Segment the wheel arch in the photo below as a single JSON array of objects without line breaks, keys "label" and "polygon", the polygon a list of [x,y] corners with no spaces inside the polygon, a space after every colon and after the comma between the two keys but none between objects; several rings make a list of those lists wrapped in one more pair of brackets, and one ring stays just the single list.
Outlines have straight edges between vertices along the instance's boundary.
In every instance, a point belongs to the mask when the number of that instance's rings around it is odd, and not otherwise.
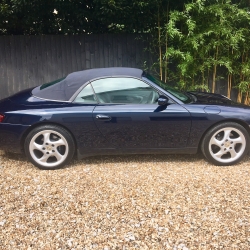
[{"label": "wheel arch", "polygon": [[219,121],[215,123],[206,129],[203,133],[201,137],[199,143],[198,148],[199,152],[201,149],[201,145],[204,138],[207,132],[213,128],[214,127],[220,124],[222,124],[226,122],[234,122],[244,127],[248,133],[250,137],[250,125],[249,125],[245,122],[243,120],[237,119],[224,119],[226,120]]},{"label": "wheel arch", "polygon": [[74,142],[75,148],[75,154],[77,151],[77,143],[75,137],[71,131],[65,126],[59,123],[53,122],[40,122],[42,123],[37,123],[32,125],[23,133],[20,141],[21,145],[20,146],[22,151],[24,152],[24,147],[25,139],[30,132],[34,129],[40,126],[47,125],[52,125],[60,127],[66,130],[71,136]]}]

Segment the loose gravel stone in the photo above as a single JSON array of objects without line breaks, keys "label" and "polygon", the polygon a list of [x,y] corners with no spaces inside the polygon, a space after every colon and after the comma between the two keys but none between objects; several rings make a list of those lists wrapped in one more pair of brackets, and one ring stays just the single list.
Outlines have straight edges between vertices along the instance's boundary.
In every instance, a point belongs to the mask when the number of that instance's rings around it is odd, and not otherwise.
[{"label": "loose gravel stone", "polygon": [[199,249],[250,249],[250,185],[249,172],[250,158],[246,157],[241,163],[234,166],[224,167],[214,166],[205,161],[201,155],[143,155],[121,156],[96,156],[77,161],[63,169],[52,171],[43,171],[36,168],[22,156],[0,152],[0,249],[125,249],[180,249],[184,250]]}]

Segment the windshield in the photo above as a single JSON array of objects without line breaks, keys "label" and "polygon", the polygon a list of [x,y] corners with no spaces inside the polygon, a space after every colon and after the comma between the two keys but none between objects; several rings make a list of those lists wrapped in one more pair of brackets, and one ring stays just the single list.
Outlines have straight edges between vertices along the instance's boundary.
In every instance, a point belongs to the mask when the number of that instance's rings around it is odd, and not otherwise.
[{"label": "windshield", "polygon": [[144,73],[144,75],[143,76],[152,82],[159,86],[163,89],[170,93],[171,94],[184,103],[188,103],[192,102],[191,96],[190,98],[189,95],[186,94],[170,86],[156,78],[148,74]]}]

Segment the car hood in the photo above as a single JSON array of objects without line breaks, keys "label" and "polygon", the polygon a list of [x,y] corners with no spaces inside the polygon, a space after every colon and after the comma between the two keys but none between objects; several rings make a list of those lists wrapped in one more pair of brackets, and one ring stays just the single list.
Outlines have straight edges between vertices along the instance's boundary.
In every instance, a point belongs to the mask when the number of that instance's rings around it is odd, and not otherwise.
[{"label": "car hood", "polygon": [[197,104],[202,104],[215,105],[230,106],[246,108],[250,108],[249,106],[239,103],[235,102],[223,95],[219,94],[210,93],[204,92],[187,92],[187,93],[192,95],[194,100],[194,103]]}]

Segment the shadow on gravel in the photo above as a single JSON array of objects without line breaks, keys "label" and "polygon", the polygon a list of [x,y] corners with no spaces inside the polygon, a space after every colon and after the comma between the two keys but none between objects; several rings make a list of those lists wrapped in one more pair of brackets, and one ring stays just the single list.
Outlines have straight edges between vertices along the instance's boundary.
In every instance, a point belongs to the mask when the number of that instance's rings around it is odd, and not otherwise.
[{"label": "shadow on gravel", "polygon": [[20,154],[7,152],[3,152],[0,156],[1,157],[2,155],[2,160],[4,161],[5,159],[8,160],[25,161],[27,161],[27,159],[25,155],[24,154]]},{"label": "shadow on gravel", "polygon": [[[145,155],[142,154],[138,155],[111,155],[99,156],[101,155],[87,157],[80,160],[74,159],[68,167],[72,167],[80,163],[87,164],[111,163],[134,162],[162,162],[166,161],[171,162],[188,162],[186,163],[199,161],[203,159],[204,159],[203,155],[199,153],[198,154],[192,155],[179,154],[177,155],[163,155],[159,154]],[[27,159],[24,154],[20,154],[5,152],[1,155],[3,161],[6,160],[10,160],[23,161],[23,162],[27,161]]]},{"label": "shadow on gravel", "polygon": [[175,163],[181,162],[185,162],[190,163],[188,162],[193,162],[193,163],[201,160],[204,159],[202,155],[203,154],[187,155],[153,155],[155,154],[149,155],[145,155],[142,154],[138,155],[120,155],[100,156],[93,156],[85,158],[79,161],[75,161],[76,164],[80,164],[78,163],[81,162],[84,164],[89,164],[110,163],[120,163],[125,162],[123,163],[136,162],[140,163],[153,162],[166,162],[164,161],[171,162],[177,162]]},{"label": "shadow on gravel", "polygon": [[[137,155],[118,155],[92,156],[84,158],[80,160],[75,159],[63,168],[71,168],[77,165],[81,164],[85,165],[96,164],[123,163],[149,163],[166,162],[179,164],[177,163],[181,162],[192,163],[194,164],[199,161],[207,162],[202,153],[198,153],[193,155],[187,154],[170,155],[166,154],[164,155],[160,154],[144,155],[143,154]],[[24,162],[28,162],[24,154],[18,154],[6,152],[1,152],[0,157],[3,162],[6,160],[12,160]],[[248,155],[240,162],[250,162],[250,155]],[[239,163],[235,165],[242,164]]]}]

